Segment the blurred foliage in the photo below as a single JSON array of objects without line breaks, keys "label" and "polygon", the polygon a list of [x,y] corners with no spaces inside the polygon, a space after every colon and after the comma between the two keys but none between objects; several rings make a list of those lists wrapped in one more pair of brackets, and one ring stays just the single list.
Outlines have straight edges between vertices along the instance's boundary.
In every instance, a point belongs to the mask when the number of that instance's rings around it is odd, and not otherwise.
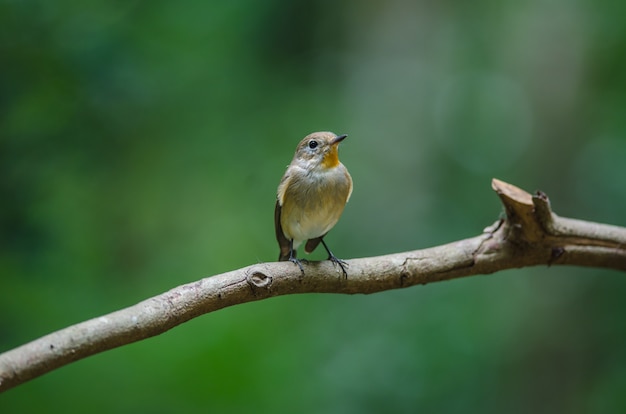
[{"label": "blurred foliage", "polygon": [[[475,235],[497,218],[501,210],[488,182],[495,176],[530,190],[545,190],[558,214],[626,226],[626,53],[626,2],[475,2],[240,1],[228,2],[56,1],[0,0],[0,350],[7,350],[59,328],[115,310],[195,279],[278,257],[272,220],[276,187],[299,139],[319,129],[350,134],[341,149],[342,160],[354,177],[355,191],[342,219],[327,239],[336,254],[345,259],[427,247]],[[0,412],[289,412],[361,413],[366,412],[624,412],[626,406],[625,275],[596,269],[532,268],[368,296],[299,295],[243,305],[198,318],[161,336],[76,362],[0,396]]]}]

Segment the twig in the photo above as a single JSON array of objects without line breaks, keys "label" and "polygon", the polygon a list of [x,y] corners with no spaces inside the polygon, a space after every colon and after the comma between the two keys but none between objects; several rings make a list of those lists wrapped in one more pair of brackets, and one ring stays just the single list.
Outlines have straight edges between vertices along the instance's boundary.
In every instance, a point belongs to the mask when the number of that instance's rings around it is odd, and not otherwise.
[{"label": "twig", "polygon": [[367,294],[466,276],[491,273],[505,269],[538,265],[570,265],[612,268],[626,271],[626,228],[559,217],[552,212],[548,198],[543,193],[531,194],[494,178],[491,184],[505,206],[506,218],[497,221],[479,236],[431,248],[382,256],[349,260],[348,277],[344,278],[340,269],[334,267],[329,261],[307,263],[303,277],[299,268],[288,262],[257,264],[180,286],[127,308],[62,329],[0,355],[0,393],[72,362],[97,353],[160,334],[195,317],[230,306],[281,295],[300,293],[320,293]]}]

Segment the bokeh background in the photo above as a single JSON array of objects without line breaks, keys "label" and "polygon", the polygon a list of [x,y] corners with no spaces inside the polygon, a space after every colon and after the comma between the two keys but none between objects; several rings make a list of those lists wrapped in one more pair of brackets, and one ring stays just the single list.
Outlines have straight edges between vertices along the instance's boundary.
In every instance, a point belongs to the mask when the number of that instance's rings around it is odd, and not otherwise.
[{"label": "bokeh background", "polygon": [[[186,282],[278,257],[272,221],[276,186],[300,138],[319,129],[350,134],[339,150],[355,181],[354,194],[341,220],[326,240],[342,259],[424,248],[476,235],[497,219],[502,209],[489,184],[494,176],[531,191],[544,190],[560,215],[626,226],[626,3],[613,1],[324,1],[65,1],[1,0],[0,11],[0,352],[66,326],[119,309]],[[242,305],[195,319],[163,335],[74,363],[0,395],[1,413],[59,412],[122,413],[216,412],[335,413],[425,412],[542,413],[624,412],[626,408],[626,277],[620,272],[566,267],[535,267],[366,296],[296,295]]]}]

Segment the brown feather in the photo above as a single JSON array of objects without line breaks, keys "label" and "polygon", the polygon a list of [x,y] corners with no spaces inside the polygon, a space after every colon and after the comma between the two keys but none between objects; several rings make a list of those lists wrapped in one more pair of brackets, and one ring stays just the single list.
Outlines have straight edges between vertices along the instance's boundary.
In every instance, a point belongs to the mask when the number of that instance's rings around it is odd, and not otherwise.
[{"label": "brown feather", "polygon": [[[275,208],[275,226],[276,238],[280,247],[280,251],[278,261],[285,261],[289,260],[290,256],[290,242],[285,236],[282,229],[281,222],[281,209],[280,202],[277,200]],[[293,256],[295,258],[295,250]]]},{"label": "brown feather", "polygon": [[320,236],[320,237],[308,240],[305,246],[305,253],[309,254],[309,253],[313,252],[322,240],[322,239],[325,235]]}]

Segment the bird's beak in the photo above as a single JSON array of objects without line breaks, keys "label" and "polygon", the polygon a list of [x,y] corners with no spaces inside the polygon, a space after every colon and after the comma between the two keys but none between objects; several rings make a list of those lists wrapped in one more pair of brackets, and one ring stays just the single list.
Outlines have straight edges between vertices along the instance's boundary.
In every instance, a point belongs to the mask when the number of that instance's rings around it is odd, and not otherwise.
[{"label": "bird's beak", "polygon": [[344,134],[338,136],[331,141],[331,145],[334,145],[339,143],[344,140],[347,136],[348,135]]}]

